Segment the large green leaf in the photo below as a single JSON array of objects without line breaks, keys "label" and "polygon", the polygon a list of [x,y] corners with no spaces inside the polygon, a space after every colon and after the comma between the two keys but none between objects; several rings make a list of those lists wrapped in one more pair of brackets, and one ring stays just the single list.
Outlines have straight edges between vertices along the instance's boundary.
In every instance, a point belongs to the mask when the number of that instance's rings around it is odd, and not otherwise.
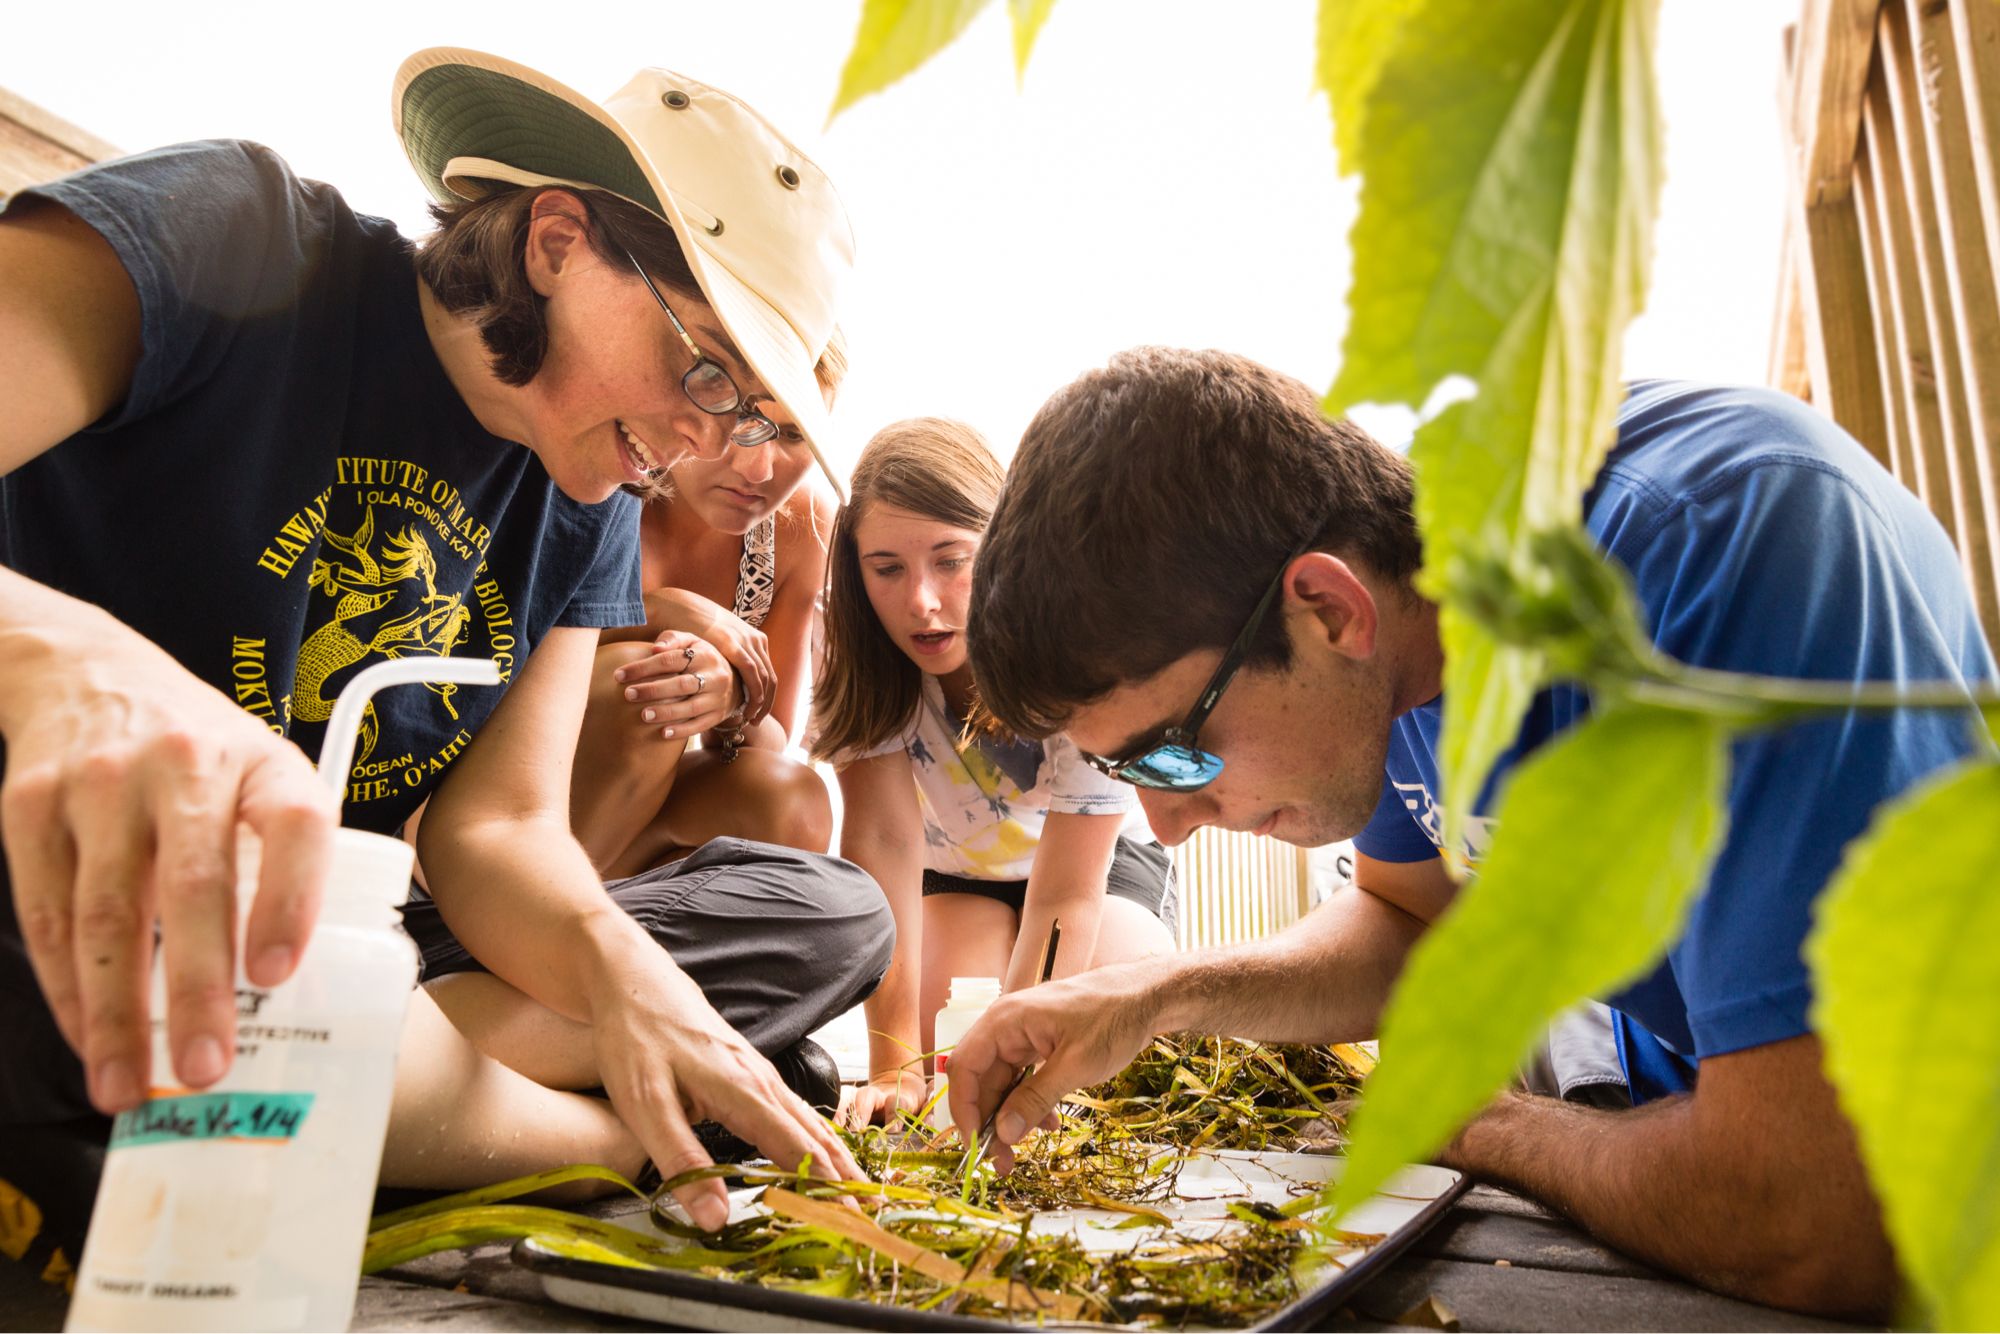
[{"label": "large green leaf", "polygon": [[1042,27],[1054,5],[1055,0],[1009,0],[1017,80],[1024,78],[1034,44]]},{"label": "large green leaf", "polygon": [[[1658,109],[1651,59],[1658,0],[1408,0],[1387,54],[1363,41],[1340,42],[1331,54],[1382,59],[1365,99],[1353,162],[1364,178],[1352,243],[1354,275],[1342,365],[1330,397],[1335,410],[1363,400],[1421,405],[1436,384],[1456,373],[1484,382],[1496,348],[1508,337],[1545,349],[1552,363],[1547,382],[1538,357],[1506,368],[1541,386],[1571,418],[1586,419],[1615,376],[1617,341],[1642,300],[1661,173]],[[1323,12],[1322,31],[1356,32],[1354,21],[1329,25]],[[1336,83],[1346,72],[1321,66],[1320,79]],[[1508,333],[1526,318],[1534,327]]]},{"label": "large green leaf", "polygon": [[1842,867],[1820,901],[1815,930],[1805,946],[1816,984],[1813,1022],[1825,1045],[1828,1069],[1859,1141],[1904,1271],[1930,1308],[1935,1325],[1948,1329],[2000,1329],[2000,961],[2000,896],[1993,883],[2000,862],[2000,764],[1976,763],[1949,772],[1880,811],[1870,832],[1850,846]]},{"label": "large green leaf", "polygon": [[1335,1200],[1342,1210],[1366,1200],[1401,1164],[1429,1157],[1514,1073],[1550,1018],[1584,997],[1609,993],[1644,972],[1676,938],[1723,834],[1727,755],[1725,730],[1714,719],[1640,705],[1614,705],[1548,744],[1521,765],[1498,807],[1498,832],[1478,875],[1413,951],[1381,1026],[1382,1057],[1352,1124],[1348,1163]]},{"label": "large green leaf", "polygon": [[1501,643],[1449,602],[1440,610],[1440,632],[1445,654],[1443,678],[1445,719],[1439,742],[1441,833],[1447,866],[1456,874],[1464,873],[1467,826],[1487,775],[1516,738],[1520,719],[1547,675],[1547,657],[1533,649]]},{"label": "large green leaf", "polygon": [[1334,139],[1341,171],[1349,175],[1361,169],[1360,127],[1375,80],[1394,45],[1403,13],[1409,8],[1412,0],[1320,0],[1316,36],[1315,85],[1328,94],[1334,125]]},{"label": "large green leaf", "polygon": [[[1428,596],[1450,602],[1453,559],[1470,549],[1498,556],[1526,575],[1528,533],[1578,524],[1582,497],[1611,443],[1621,338],[1643,299],[1663,165],[1652,51],[1658,0],[1400,0],[1378,9],[1353,0],[1322,0],[1319,80],[1333,91],[1344,168],[1362,171],[1361,209],[1352,234],[1354,281],[1341,369],[1326,402],[1330,412],[1364,400],[1421,406],[1448,376],[1469,376],[1475,393],[1421,427],[1413,444]],[[1458,651],[1447,663],[1443,757],[1447,846],[1457,848],[1467,814],[1546,670],[1536,653],[1501,647],[1463,619],[1446,631]]]},{"label": "large green leaf", "polygon": [[[884,90],[921,66],[960,35],[991,0],[864,0],[859,28],[842,73],[829,120],[867,95]],[[1016,12],[1017,52],[1021,18]]]},{"label": "large green leaf", "polygon": [[[1439,743],[1444,846],[1454,859],[1463,845],[1466,824],[1494,764],[1514,739],[1520,720],[1546,676],[1547,661],[1532,649],[1502,644],[1468,614],[1450,585],[1461,556],[1470,551],[1496,554],[1499,567],[1519,577],[1524,558],[1523,493],[1530,460],[1519,453],[1518,424],[1535,420],[1537,384],[1524,377],[1502,376],[1473,400],[1452,405],[1420,429],[1411,450],[1419,481],[1414,505],[1424,544],[1423,591],[1441,605],[1440,630],[1445,650],[1443,724]],[[1500,356],[1520,358],[1522,338],[1505,342]],[[1514,331],[1532,330],[1534,319],[1522,319]]]}]

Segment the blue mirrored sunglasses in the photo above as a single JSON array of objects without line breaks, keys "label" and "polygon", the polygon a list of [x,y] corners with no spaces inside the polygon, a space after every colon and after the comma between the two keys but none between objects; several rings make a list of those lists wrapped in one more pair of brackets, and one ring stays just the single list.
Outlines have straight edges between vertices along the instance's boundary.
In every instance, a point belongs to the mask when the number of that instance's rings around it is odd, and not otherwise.
[{"label": "blue mirrored sunglasses", "polygon": [[1271,607],[1276,603],[1290,564],[1313,547],[1317,537],[1307,539],[1289,554],[1182,724],[1167,728],[1158,743],[1133,756],[1115,760],[1083,752],[1083,758],[1095,769],[1115,779],[1141,787],[1173,791],[1195,791],[1209,784],[1224,770],[1224,759],[1195,745],[1198,733],[1244,660]]}]

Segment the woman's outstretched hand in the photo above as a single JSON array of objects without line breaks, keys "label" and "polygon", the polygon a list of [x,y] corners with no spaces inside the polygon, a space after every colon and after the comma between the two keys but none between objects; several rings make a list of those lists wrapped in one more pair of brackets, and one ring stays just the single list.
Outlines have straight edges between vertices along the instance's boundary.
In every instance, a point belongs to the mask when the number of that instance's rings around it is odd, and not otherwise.
[{"label": "woman's outstretched hand", "polygon": [[[774,1067],[713,1009],[696,985],[648,941],[653,957],[640,952],[621,963],[614,960],[602,970],[590,1018],[598,1074],[620,1118],[635,1133],[665,1180],[712,1162],[691,1127],[698,1121],[715,1120],[760,1150],[783,1169],[792,1170],[809,1161],[808,1173],[829,1180],[859,1180],[865,1176],[828,1121],[785,1085]],[[674,1196],[698,1226],[712,1231],[727,1221],[727,1194],[720,1180],[708,1179],[677,1188]]]},{"label": "woman's outstretched hand", "polygon": [[857,1130],[874,1123],[894,1124],[900,1112],[914,1113],[921,1111],[928,1099],[927,1080],[915,1070],[903,1069],[876,1073],[868,1083],[855,1090],[853,1096],[841,1110],[840,1122],[846,1129]]}]

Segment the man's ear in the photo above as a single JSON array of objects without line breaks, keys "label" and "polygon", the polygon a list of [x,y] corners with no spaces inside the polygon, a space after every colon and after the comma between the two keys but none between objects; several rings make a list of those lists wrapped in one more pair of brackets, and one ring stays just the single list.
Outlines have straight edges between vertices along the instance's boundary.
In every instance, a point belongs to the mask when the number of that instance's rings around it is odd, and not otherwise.
[{"label": "man's ear", "polygon": [[1380,608],[1372,591],[1349,562],[1328,552],[1312,551],[1296,559],[1286,573],[1283,593],[1286,611],[1303,610],[1312,617],[1306,628],[1309,634],[1338,655],[1359,661],[1374,656],[1379,628]]},{"label": "man's ear", "polygon": [[590,216],[580,198],[568,190],[545,189],[533,200],[524,256],[525,271],[531,286],[539,296],[549,297],[563,275],[581,258],[593,254],[589,242]]}]

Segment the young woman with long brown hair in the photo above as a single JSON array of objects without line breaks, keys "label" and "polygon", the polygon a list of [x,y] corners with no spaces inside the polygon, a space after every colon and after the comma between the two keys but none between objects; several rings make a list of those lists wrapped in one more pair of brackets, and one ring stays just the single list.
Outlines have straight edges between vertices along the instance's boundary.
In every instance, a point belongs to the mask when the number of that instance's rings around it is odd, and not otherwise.
[{"label": "young woman with long brown hair", "polygon": [[1055,976],[1172,949],[1177,897],[1168,860],[1143,823],[1130,788],[1093,772],[1063,737],[1026,742],[969,723],[978,705],[964,638],[973,560],[1002,482],[1002,468],[978,433],[962,423],[926,417],[887,426],[863,450],[833,532],[826,600],[826,656],[816,684],[813,755],[835,765],[845,804],[840,854],[867,870],[882,887],[898,927],[895,953],[881,985],[867,1001],[872,1078],[848,1109],[854,1125],[922,1106],[926,1090],[920,1054],[931,1050],[934,1017],[954,976],[999,976],[1006,991],[1033,984],[1051,921],[1062,922]]}]

